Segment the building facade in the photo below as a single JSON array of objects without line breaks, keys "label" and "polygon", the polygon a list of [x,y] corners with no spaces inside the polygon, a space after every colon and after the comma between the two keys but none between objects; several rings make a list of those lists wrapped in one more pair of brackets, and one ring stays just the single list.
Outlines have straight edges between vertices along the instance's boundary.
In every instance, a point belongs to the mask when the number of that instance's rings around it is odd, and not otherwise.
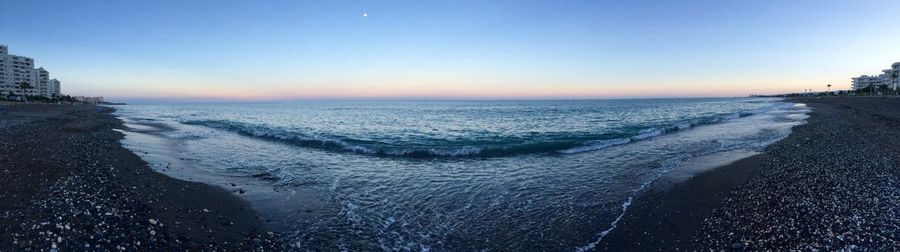
[{"label": "building facade", "polygon": [[33,88],[27,91],[28,95],[34,96],[37,95],[51,97],[48,86],[49,86],[49,72],[44,69],[43,67],[33,70],[33,79],[31,83]]},{"label": "building facade", "polygon": [[61,96],[60,82],[56,79],[55,78],[50,80],[49,89],[48,87],[50,95]]},{"label": "building facade", "polygon": [[900,89],[900,62],[895,62],[897,63],[892,64],[889,74],[892,80],[892,86],[894,90]]},{"label": "building facade", "polygon": [[862,76],[852,78],[852,82],[851,86],[853,90],[857,90],[866,88],[873,85],[877,86],[878,80],[877,76],[862,75]]},{"label": "building facade", "polygon": [[891,69],[882,70],[882,73],[878,75],[864,75],[852,78],[852,82],[851,86],[852,90],[858,90],[873,86],[877,89],[882,86],[886,86],[889,90],[896,90],[900,89],[900,61],[891,65]]},{"label": "building facade", "polygon": [[[35,69],[34,58],[10,54],[6,45],[0,45],[0,96],[4,96],[11,95],[20,96],[24,94],[35,96],[55,97],[60,96],[59,81],[51,81],[49,71],[42,68]],[[31,88],[24,91],[21,87],[22,82],[30,84]]]},{"label": "building facade", "polygon": [[93,103],[91,104],[103,103],[104,101],[104,97],[100,96],[101,97],[94,97],[76,96],[71,97],[78,102],[87,103]]}]

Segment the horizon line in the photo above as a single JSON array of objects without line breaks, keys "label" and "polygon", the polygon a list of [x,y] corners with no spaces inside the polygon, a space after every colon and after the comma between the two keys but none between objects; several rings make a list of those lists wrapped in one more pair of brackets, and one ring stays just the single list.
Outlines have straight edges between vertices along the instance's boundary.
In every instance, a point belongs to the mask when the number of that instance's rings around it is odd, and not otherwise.
[{"label": "horizon line", "polygon": [[750,94],[745,96],[648,96],[594,97],[340,97],[306,98],[266,99],[217,98],[211,97],[112,97],[104,98],[108,101],[120,101],[138,103],[263,103],[296,102],[337,101],[579,101],[602,100],[633,100],[656,99],[711,99],[720,98],[724,99],[731,98],[751,98]]}]

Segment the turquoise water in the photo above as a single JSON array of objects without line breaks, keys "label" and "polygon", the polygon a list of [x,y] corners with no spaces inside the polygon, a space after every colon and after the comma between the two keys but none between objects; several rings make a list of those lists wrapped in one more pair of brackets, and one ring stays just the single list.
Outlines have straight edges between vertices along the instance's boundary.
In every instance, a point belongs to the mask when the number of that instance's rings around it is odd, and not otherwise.
[{"label": "turquoise water", "polygon": [[173,118],[182,123],[221,129],[269,140],[276,140],[305,147],[383,156],[420,157],[480,157],[509,156],[538,153],[571,153],[598,149],[705,124],[711,124],[727,119],[763,112],[770,104],[755,101],[701,100],[625,100],[603,101],[555,101],[445,102],[324,102],[239,105],[145,106],[143,112]]},{"label": "turquoise water", "polygon": [[[173,160],[191,160],[196,170],[229,178],[251,179],[277,193],[290,192],[291,197],[262,196],[258,193],[247,196],[260,212],[278,220],[273,225],[289,245],[316,250],[483,250],[572,250],[588,248],[610,229],[633,195],[652,181],[694,157],[730,150],[757,150],[788,135],[792,126],[802,123],[808,108],[774,99],[710,99],[588,100],[568,101],[340,101],[251,104],[182,104],[117,106],[118,114],[130,128],[127,147],[139,150],[156,142],[138,135],[150,135],[180,150],[169,154]],[[152,164],[163,165],[159,158],[144,156]],[[227,179],[208,182],[227,184]]]}]

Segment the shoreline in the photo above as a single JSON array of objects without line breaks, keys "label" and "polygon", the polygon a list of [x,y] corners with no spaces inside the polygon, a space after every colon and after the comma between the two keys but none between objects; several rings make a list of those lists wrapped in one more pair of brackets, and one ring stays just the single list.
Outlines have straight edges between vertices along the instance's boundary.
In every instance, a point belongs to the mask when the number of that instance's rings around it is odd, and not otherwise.
[{"label": "shoreline", "polygon": [[[661,175],[644,186],[635,190],[635,194],[623,203],[623,212],[611,223],[609,228],[601,232],[601,237],[596,241],[577,249],[576,251],[598,251],[651,250],[661,247],[669,247],[681,240],[690,240],[689,236],[683,236],[685,230],[693,230],[696,226],[682,225],[692,223],[681,219],[685,217],[695,219],[709,211],[709,196],[715,196],[707,193],[695,194],[687,192],[716,192],[732,185],[735,180],[719,181],[716,173],[726,173],[733,177],[746,178],[745,170],[753,173],[762,153],[750,150],[738,149],[713,153],[693,158],[676,168]],[[638,241],[659,240],[667,244],[650,243],[642,245]],[[684,212],[679,209],[691,206],[691,212]],[[666,233],[674,234],[665,238]]]},{"label": "shoreline", "polygon": [[[900,173],[894,165],[900,161],[900,133],[893,130],[900,126],[900,99],[853,98],[795,99],[814,108],[806,124],[795,126],[787,137],[770,145],[761,153],[737,150],[696,157],[671,172],[667,172],[636,194],[614,229],[592,248],[598,251],[699,250],[747,250],[862,249],[885,250],[900,248],[900,221],[892,216],[900,205]],[[113,108],[89,105],[28,105],[4,105],[0,119],[0,165],[4,170],[0,182],[9,185],[0,195],[0,247],[38,250],[58,247],[67,250],[77,249],[188,250],[210,249],[223,250],[284,250],[266,219],[251,207],[252,199],[229,191],[229,186],[181,180],[142,159],[143,153],[126,148],[124,122],[112,114]]]},{"label": "shoreline", "polygon": [[23,104],[19,105],[5,105],[0,116],[0,154],[0,164],[4,169],[0,181],[7,186],[0,195],[0,247],[41,250],[57,247],[63,250],[87,249],[112,250],[118,249],[135,250],[187,250],[204,249],[227,250],[280,249],[277,240],[248,203],[219,187],[179,180],[154,171],[136,155],[121,145],[122,133],[114,130],[124,128],[122,122],[111,114],[114,109],[92,105],[64,105]]},{"label": "shoreline", "polygon": [[[128,129],[116,130],[123,133],[124,137],[120,142],[122,146],[134,153],[147,163],[151,170],[169,177],[183,181],[198,182],[223,189],[246,203],[255,210],[256,217],[263,221],[270,231],[273,231],[278,239],[285,239],[280,235],[291,232],[289,228],[295,221],[316,220],[310,213],[326,207],[324,203],[320,203],[314,194],[308,190],[286,189],[279,189],[271,184],[274,180],[262,174],[250,175],[233,173],[225,174],[212,172],[213,168],[197,159],[179,155],[187,151],[184,140],[168,137],[164,135],[177,129],[167,123],[155,121],[142,121],[113,113]],[[301,198],[305,200],[287,200]]]},{"label": "shoreline", "polygon": [[[248,189],[248,183],[245,181],[238,181],[235,177],[229,176],[230,181],[226,181],[216,178],[216,174],[207,174],[209,164],[193,163],[191,157],[185,157],[186,161],[180,160],[179,155],[173,155],[172,152],[173,147],[165,147],[167,150],[160,152],[158,146],[173,146],[164,142],[171,141],[188,141],[176,138],[172,139],[166,136],[163,132],[175,129],[176,127],[180,130],[187,130],[181,127],[193,128],[202,126],[188,125],[173,126],[162,122],[168,122],[167,120],[145,119],[154,117],[140,117],[126,116],[127,114],[120,115],[120,117],[130,129],[125,131],[126,137],[123,143],[127,148],[133,151],[150,163],[152,168],[164,174],[185,180],[196,181],[202,181],[208,184],[217,185],[221,186],[227,189],[240,188]],[[268,218],[282,221],[272,222],[275,227],[284,220],[288,220],[292,219],[297,215],[307,215],[314,214],[323,208],[319,207],[314,207],[290,208],[297,211],[273,211],[270,206],[274,206],[270,201],[280,196],[282,198],[294,196],[292,191],[289,195],[280,195],[273,193],[271,189],[267,191],[261,191],[256,188],[249,188],[249,190],[240,191],[236,191],[235,194],[248,201],[261,213]],[[695,131],[680,131],[676,134],[667,134],[661,137],[661,139],[667,139],[676,138],[680,135],[689,134],[687,135],[696,134]],[[697,128],[701,130],[708,127],[720,127],[729,123],[706,125]],[[182,169],[176,167],[192,167],[194,166],[206,166],[206,169],[202,168],[198,169]],[[315,193],[299,193],[307,198],[314,198]],[[231,131],[224,131],[225,133],[239,135],[239,137],[247,137]],[[661,177],[663,174],[667,174],[669,170],[660,173],[654,181]],[[674,158],[668,160],[676,163],[680,163],[687,160],[678,161]],[[735,151],[729,148],[724,148],[727,154]],[[278,216],[285,213],[291,214],[291,217]],[[334,205],[333,209],[341,209],[341,206]],[[630,197],[638,195],[638,193],[632,192]],[[275,230],[286,231],[293,231],[277,228]],[[740,158],[729,157],[724,159],[738,159]],[[624,214],[625,211],[617,211],[617,215],[620,213]],[[778,138],[787,136],[786,132]],[[736,115],[736,119],[745,117]],[[182,153],[181,151],[175,150],[174,153]],[[186,162],[193,164],[186,164],[176,165]],[[756,117],[748,117],[745,121]],[[204,128],[194,130],[209,130]],[[698,156],[697,159],[699,159],[706,156]],[[171,162],[173,168],[168,167]],[[576,241],[570,244],[575,244],[579,242]],[[710,167],[697,169],[709,169]],[[643,190],[641,189],[634,189],[637,191]],[[703,137],[702,133],[699,137]]]},{"label": "shoreline", "polygon": [[[767,147],[763,153],[699,173],[689,179],[672,183],[672,176],[646,190],[637,196],[619,224],[596,248],[601,251],[700,250],[808,250],[861,249],[888,250],[900,248],[900,220],[890,214],[900,205],[900,195],[897,191],[898,171],[894,164],[900,160],[900,134],[888,130],[900,125],[900,100],[863,97],[843,98],[795,99],[789,101],[806,104],[813,108],[806,124],[795,126],[788,137]],[[851,223],[851,225],[835,225],[835,223]],[[870,131],[857,131],[865,127]]]},{"label": "shoreline", "polygon": [[[682,171],[666,174],[636,196],[628,210],[624,214],[616,229],[612,230],[596,247],[598,251],[617,251],[684,250],[690,248],[694,233],[700,226],[703,219],[708,216],[716,205],[716,201],[733,186],[746,182],[761,171],[761,165],[765,157],[763,152],[711,167],[705,167],[701,172],[693,173]],[[678,169],[690,168],[690,164],[686,164]],[[722,154],[716,153],[700,158]]]}]

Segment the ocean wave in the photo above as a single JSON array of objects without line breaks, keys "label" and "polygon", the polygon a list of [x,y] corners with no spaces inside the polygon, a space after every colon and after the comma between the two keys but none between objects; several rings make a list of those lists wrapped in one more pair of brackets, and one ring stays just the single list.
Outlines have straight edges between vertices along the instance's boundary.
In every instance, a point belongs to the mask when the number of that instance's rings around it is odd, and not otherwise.
[{"label": "ocean wave", "polygon": [[290,129],[225,120],[195,120],[181,121],[185,124],[198,125],[235,132],[244,135],[264,139],[284,142],[300,146],[335,151],[350,152],[359,154],[390,157],[431,158],[490,157],[496,157],[546,153],[553,154],[573,154],[594,151],[644,140],[679,131],[688,130],[704,125],[716,124],[739,118],[768,112],[774,110],[794,106],[788,103],[774,103],[773,105],[758,109],[698,118],[687,119],[665,125],[648,126],[642,129],[625,130],[626,133],[597,135],[595,140],[588,140],[591,136],[577,135],[527,142],[533,139],[496,139],[492,141],[463,142],[449,143],[445,148],[426,144],[418,145],[399,146],[395,144],[336,136],[327,137],[307,134]]},{"label": "ocean wave", "polygon": [[184,121],[181,123],[192,125],[199,125],[208,127],[236,132],[245,135],[266,139],[290,142],[305,146],[334,150],[341,150],[365,154],[376,154],[377,151],[367,147],[358,145],[354,145],[344,141],[314,136],[307,135],[290,131],[285,129],[267,127],[263,125],[258,125],[225,120],[193,120],[189,121]]},{"label": "ocean wave", "polygon": [[664,134],[663,130],[654,128],[649,128],[651,129],[646,129],[639,131],[637,135],[631,137],[631,139],[636,141],[638,140],[642,140],[653,137],[659,136],[663,134]]},{"label": "ocean wave", "polygon": [[[235,132],[244,135],[268,140],[284,142],[305,147],[336,151],[350,152],[360,154],[390,157],[435,158],[448,157],[489,157],[512,156],[524,154],[548,153],[577,146],[580,142],[574,141],[556,141],[532,143],[508,144],[504,145],[500,144],[481,146],[463,145],[440,148],[431,146],[393,146],[387,143],[360,140],[348,138],[329,138],[309,135],[285,129],[225,120],[189,120],[181,123],[192,125],[198,125]],[[358,142],[367,142],[367,144],[353,144]]]},{"label": "ocean wave", "polygon": [[771,112],[772,111],[793,108],[795,104],[780,102],[774,102],[772,105],[756,109],[724,114],[701,118],[697,118],[686,121],[678,122],[672,125],[659,128],[657,127],[646,128],[638,131],[635,135],[625,138],[605,139],[590,141],[580,146],[568,149],[557,151],[563,154],[575,154],[585,152],[595,151],[611,147],[648,139],[670,133],[691,129],[700,126],[717,124],[744,117]]},{"label": "ocean wave", "polygon": [[567,154],[572,154],[593,151],[607,148],[613,146],[625,144],[632,142],[630,138],[618,138],[616,139],[600,140],[592,141],[591,144],[586,145],[560,151],[560,153]]}]

